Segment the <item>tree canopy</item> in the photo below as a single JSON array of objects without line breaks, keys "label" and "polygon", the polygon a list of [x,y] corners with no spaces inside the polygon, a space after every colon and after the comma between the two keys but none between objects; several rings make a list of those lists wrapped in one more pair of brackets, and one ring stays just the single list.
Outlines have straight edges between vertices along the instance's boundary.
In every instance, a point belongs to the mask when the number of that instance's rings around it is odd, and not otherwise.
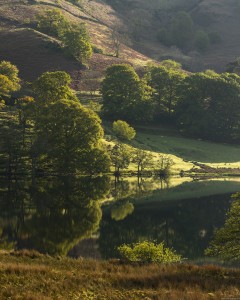
[{"label": "tree canopy", "polygon": [[33,84],[33,90],[35,94],[35,97],[37,101],[43,103],[48,104],[52,102],[55,102],[61,99],[73,100],[77,101],[77,99],[74,93],[70,87],[71,79],[70,75],[63,71],[57,71],[55,72],[46,72],[41,75]]},{"label": "tree canopy", "polygon": [[130,65],[123,64],[121,65],[114,65],[108,68],[106,72],[106,76],[102,84],[103,106],[103,112],[105,117],[111,119],[133,120],[145,120],[147,111],[149,108],[149,94],[147,88],[143,82],[139,78],[139,77],[135,71]]},{"label": "tree canopy", "polygon": [[206,255],[215,256],[226,261],[236,261],[240,262],[240,193],[233,195],[234,202],[232,202],[231,207],[228,213],[224,226],[216,231],[214,238],[209,247],[206,251]]},{"label": "tree canopy", "polygon": [[207,71],[202,73],[196,73],[188,77],[184,81],[180,94],[180,100],[177,107],[177,117],[178,123],[184,131],[185,133],[203,138],[208,138],[213,140],[224,141],[238,139],[239,134],[240,96],[240,79],[237,75],[225,73],[219,74],[211,71]]},{"label": "tree canopy", "polygon": [[169,117],[174,113],[176,105],[178,101],[179,97],[179,88],[186,75],[182,70],[180,65],[171,61],[165,61],[162,66],[157,66],[150,68],[150,69],[146,76],[147,82],[153,89],[154,112],[157,118],[158,117],[165,114]]},{"label": "tree canopy", "polygon": [[[99,147],[99,141],[103,136],[103,132],[100,120],[95,113],[85,108],[79,103],[63,99],[52,103],[46,108],[42,110],[36,121],[38,139],[45,141],[45,153],[56,170],[67,172],[85,171],[84,164],[83,162],[87,155],[90,155],[92,160],[96,159],[100,159],[102,152],[98,152],[94,158],[92,150]],[[108,160],[102,163],[102,169],[105,171]]]},{"label": "tree canopy", "polygon": [[113,123],[113,130],[117,137],[123,140],[131,140],[135,137],[136,133],[136,132],[133,127],[131,127],[128,123],[124,121],[119,120],[114,122]]},{"label": "tree canopy", "polygon": [[1,61],[0,64],[0,101],[2,97],[9,97],[11,93],[16,91],[20,89],[20,80],[18,76],[19,70],[18,72],[18,68],[14,65],[7,61]]}]

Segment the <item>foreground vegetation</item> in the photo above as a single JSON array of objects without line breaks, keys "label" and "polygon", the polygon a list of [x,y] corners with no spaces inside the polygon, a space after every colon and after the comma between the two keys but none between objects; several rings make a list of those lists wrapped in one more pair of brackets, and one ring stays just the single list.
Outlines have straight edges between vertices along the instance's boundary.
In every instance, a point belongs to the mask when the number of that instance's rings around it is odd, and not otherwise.
[{"label": "foreground vegetation", "polygon": [[214,266],[207,266],[203,267],[185,264],[165,265],[149,264],[151,265],[124,264],[117,261],[98,261],[82,259],[76,260],[58,257],[58,259],[45,256],[36,253],[24,251],[26,252],[0,253],[0,299],[82,299],[86,300],[93,299],[109,299],[113,300],[124,299],[157,299],[219,299],[223,297],[239,296],[240,292],[239,286],[240,274],[240,270],[226,269]]}]

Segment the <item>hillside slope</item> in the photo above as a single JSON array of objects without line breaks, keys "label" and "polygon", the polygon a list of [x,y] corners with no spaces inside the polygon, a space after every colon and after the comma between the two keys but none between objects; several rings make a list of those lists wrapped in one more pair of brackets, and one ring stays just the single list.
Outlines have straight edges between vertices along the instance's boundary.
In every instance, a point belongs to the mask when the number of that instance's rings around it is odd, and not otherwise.
[{"label": "hillside slope", "polygon": [[[197,71],[209,68],[224,72],[228,63],[235,60],[239,56],[240,40],[239,30],[240,26],[240,5],[238,1],[234,0],[227,1],[223,0],[153,0],[149,1],[137,0],[124,0],[120,2],[115,0],[81,0],[77,6],[65,0],[0,0],[0,60],[9,60],[20,68],[20,76],[25,80],[29,81],[33,80],[43,72],[49,70],[64,70],[70,73],[73,79],[73,88],[80,90],[95,90],[99,88],[99,84],[107,67],[113,64],[127,62],[132,64],[137,68],[147,64],[150,59],[160,60],[168,58],[173,58],[183,63],[184,67],[192,71]],[[82,22],[86,23],[93,44],[98,49],[102,50],[104,54],[94,53],[87,69],[82,69],[80,65],[61,51],[59,41],[37,31],[36,24],[36,15],[44,10],[53,8],[61,11],[72,22]],[[201,28],[208,33],[217,32],[221,38],[221,43],[211,46],[204,54],[196,51],[183,51],[174,46],[166,47],[159,42],[157,36],[159,28],[173,18],[179,10],[184,10],[191,14],[196,28]],[[119,32],[122,38],[120,58],[114,57],[114,43],[112,37],[112,30]]]},{"label": "hillside slope", "polygon": [[[190,71],[197,71],[209,68],[219,71],[224,71],[228,63],[240,56],[240,37],[239,33],[240,27],[240,2],[236,0],[152,0],[148,1],[140,0],[124,0],[120,1],[114,0],[107,0],[122,17],[125,21],[133,38],[134,47],[143,53],[155,59],[160,60],[166,58],[172,58],[181,61]],[[206,53],[200,53],[195,50],[188,50],[182,51],[175,46],[167,47],[162,45],[158,40],[158,35],[159,29],[163,26],[169,26],[169,23],[179,11],[185,11],[190,14],[194,22],[195,30],[203,30],[207,33],[217,33],[222,41],[216,45],[212,44]]]},{"label": "hillside slope", "polygon": [[203,24],[205,28],[208,32],[217,32],[220,34],[222,41],[219,45],[212,46],[207,53],[203,55],[202,60],[203,64],[203,68],[209,68],[214,69],[218,71],[223,71],[228,63],[234,60],[240,56],[240,37],[239,33],[240,29],[240,1],[230,0],[226,1],[222,0],[203,0],[192,12],[193,19],[195,19],[198,24]]},{"label": "hillside slope", "polygon": [[[64,70],[70,73],[73,79],[73,87],[77,89],[86,90],[97,89],[99,86],[99,82],[103,76],[105,68],[113,64],[128,62],[136,66],[144,64],[150,59],[126,46],[122,46],[120,58],[114,57],[113,43],[111,39],[111,31],[107,24],[91,15],[91,6],[88,6],[89,14],[84,7],[78,7],[66,1],[62,0],[57,1],[51,0],[34,1],[8,0],[2,0],[0,3],[0,60],[8,60],[17,65],[20,70],[20,76],[25,80],[30,81],[36,79],[43,71]],[[48,9],[57,9],[61,11],[69,21],[80,23],[86,23],[90,36],[92,44],[103,50],[104,54],[100,54],[94,53],[89,65],[89,69],[82,69],[81,65],[62,51],[59,41],[38,31],[36,25],[36,15],[40,12]],[[112,14],[112,17],[107,18],[110,26],[110,22],[118,22],[118,18],[113,14],[112,9],[106,10],[108,6],[106,5],[103,12],[102,7],[96,9],[95,11],[102,11],[102,20],[107,15]]]}]

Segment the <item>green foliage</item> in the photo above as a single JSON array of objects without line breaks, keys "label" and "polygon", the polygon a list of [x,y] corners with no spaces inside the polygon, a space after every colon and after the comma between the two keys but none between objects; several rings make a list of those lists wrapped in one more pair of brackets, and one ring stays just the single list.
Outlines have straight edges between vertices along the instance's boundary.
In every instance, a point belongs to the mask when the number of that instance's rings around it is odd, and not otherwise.
[{"label": "green foliage", "polygon": [[115,175],[120,175],[120,169],[127,169],[130,163],[132,154],[128,147],[126,145],[119,143],[118,143],[111,149],[110,154],[111,162],[115,169]]},{"label": "green foliage", "polygon": [[161,61],[161,66],[162,66],[169,70],[176,70],[180,71],[182,70],[182,66],[181,63],[175,61],[170,59],[165,60]]},{"label": "green foliage", "polygon": [[[12,109],[7,106],[1,105],[1,109],[4,113],[5,119],[1,121],[1,149],[3,149],[3,165],[7,173],[13,173],[18,171],[35,173],[38,168],[45,172],[66,173],[81,173],[92,174],[108,172],[110,167],[110,159],[106,152],[101,148],[101,140],[103,137],[103,130],[101,126],[101,120],[93,111],[83,107],[79,102],[70,87],[71,79],[67,73],[60,71],[55,72],[47,72],[41,75],[31,86],[34,93],[35,99],[27,96],[17,99]],[[9,77],[16,82],[15,73],[10,70]],[[6,75],[0,75],[1,82],[1,76],[5,79]]]},{"label": "green foliage", "polygon": [[190,15],[184,11],[180,11],[173,20],[170,26],[170,30],[172,41],[173,44],[181,48],[182,47],[192,39],[193,35],[193,21]]},{"label": "green foliage", "polygon": [[156,175],[160,176],[162,178],[166,178],[170,176],[171,172],[171,167],[172,167],[174,163],[172,159],[167,156],[161,155],[157,163],[157,167],[155,171]]},{"label": "green foliage", "polygon": [[210,40],[208,34],[202,30],[200,30],[196,32],[195,41],[195,45],[197,49],[201,52],[205,52],[210,46]]},{"label": "green foliage", "polygon": [[18,85],[20,81],[19,77],[18,76],[19,71],[17,67],[16,66],[11,64],[10,62],[6,61],[1,61],[0,64],[0,74],[5,76],[15,84]]},{"label": "green foliage", "polygon": [[166,46],[175,45],[181,48],[183,48],[192,40],[194,33],[194,26],[193,21],[189,13],[183,11],[179,11],[173,19],[168,25],[169,26],[165,28],[161,28],[158,33],[158,37],[159,41],[166,45]]},{"label": "green foliage", "polygon": [[183,83],[180,93],[180,100],[177,107],[177,115],[178,123],[187,134],[204,138],[209,138],[213,140],[223,141],[237,139],[239,135],[239,123],[240,103],[239,99],[240,91],[240,77],[236,75],[226,73],[220,74],[211,71],[207,71],[204,73],[197,73],[186,78]]},{"label": "green foliage", "polygon": [[101,48],[97,46],[93,45],[92,46],[92,50],[94,53],[103,54],[104,54],[104,50]]},{"label": "green foliage", "polygon": [[124,121],[118,120],[119,121],[114,121],[113,126],[113,131],[119,139],[124,140],[129,140],[127,141],[134,139],[136,132],[133,127],[131,127],[128,123]]},{"label": "green foliage", "polygon": [[[107,160],[102,159],[103,151],[93,152],[94,148],[98,148],[99,141],[103,136],[103,131],[101,125],[101,121],[95,113],[85,108],[77,102],[68,100],[58,100],[58,101],[51,103],[46,107],[41,108],[38,113],[36,120],[37,138],[45,142],[44,152],[47,156],[47,160],[53,165],[55,170],[59,172],[63,171],[67,173],[81,171],[79,172],[89,171],[94,172],[100,169],[97,165],[101,160],[102,166],[102,170],[106,170],[108,162]],[[88,165],[86,171],[86,165],[82,163],[85,162],[88,156],[88,161],[92,159],[93,161],[97,160],[97,162],[93,163],[94,167],[93,169]]]},{"label": "green foliage", "polygon": [[86,29],[84,24],[82,24],[77,26],[71,26],[68,31],[67,29],[64,33],[62,37],[65,47],[66,51],[81,63],[86,63],[88,59],[92,56],[92,49]]},{"label": "green foliage", "polygon": [[231,205],[229,212],[227,213],[227,217],[224,226],[216,231],[214,238],[209,247],[205,252],[206,255],[215,256],[226,261],[235,261],[240,262],[240,239],[239,241],[240,235],[240,192],[232,196],[234,200]]},{"label": "green foliage", "polygon": [[69,26],[69,24],[67,20],[63,14],[58,10],[57,9],[53,9],[51,10],[47,10],[37,15],[37,26],[39,30],[45,33],[56,37],[60,37],[66,30]]},{"label": "green foliage", "polygon": [[16,66],[12,65],[10,62],[6,61],[1,61],[0,64],[0,101],[2,97],[9,97],[11,93],[16,91],[19,90],[20,86],[20,80],[18,76],[18,72],[19,72]]},{"label": "green foliage", "polygon": [[56,37],[60,39],[62,42],[66,52],[80,62],[84,64],[91,57],[92,53],[92,49],[87,31],[84,23],[80,24],[73,24],[67,20],[63,14],[59,11],[55,9],[51,10],[47,10],[44,13],[37,16],[38,25],[38,29],[43,32]]},{"label": "green foliage", "polygon": [[153,242],[143,241],[145,242],[138,243],[131,245],[123,245],[118,247],[118,250],[121,256],[125,259],[132,262],[138,262],[149,263],[153,262],[160,263],[171,263],[180,262],[181,260],[181,256],[177,254],[172,250],[164,246],[164,243],[157,244]]},{"label": "green foliage", "polygon": [[153,158],[152,154],[148,152],[141,149],[136,149],[133,153],[133,157],[132,162],[136,164],[137,165],[138,175],[140,175],[143,170],[147,167],[149,167],[153,165]]},{"label": "green foliage", "polygon": [[129,65],[121,64],[123,65],[114,65],[108,68],[106,72],[106,76],[102,84],[103,108],[103,112],[104,116],[110,119],[112,118],[116,119],[129,120],[133,121],[136,120],[144,120],[148,114],[151,108],[150,96],[150,92],[145,83],[141,81],[133,68]]},{"label": "green foliage", "polygon": [[70,75],[63,71],[58,71],[54,72],[46,72],[41,75],[33,84],[33,90],[35,94],[36,99],[39,103],[46,104],[53,102],[55,102],[61,99],[73,100],[77,101],[77,99],[74,93],[70,87],[71,79]]},{"label": "green foliage", "polygon": [[174,61],[168,60],[170,61],[163,61],[163,66],[157,66],[151,67],[146,76],[147,83],[153,88],[153,96],[154,110],[155,118],[165,114],[169,117],[174,113],[177,102],[178,102],[179,96],[178,90],[186,75],[182,70],[180,65]]},{"label": "green foliage", "polygon": [[176,15],[171,22],[168,23],[168,26],[160,28],[157,35],[160,42],[167,46],[175,45],[182,49],[194,48],[201,52],[205,52],[210,46],[210,44],[216,44],[221,42],[221,36],[216,32],[212,32],[208,34],[202,29],[196,31],[193,20],[192,21],[191,15],[184,11],[179,11]]},{"label": "green foliage", "polygon": [[240,57],[238,57],[235,61],[231,62],[227,65],[226,71],[231,73],[235,73],[239,75],[240,75]]}]

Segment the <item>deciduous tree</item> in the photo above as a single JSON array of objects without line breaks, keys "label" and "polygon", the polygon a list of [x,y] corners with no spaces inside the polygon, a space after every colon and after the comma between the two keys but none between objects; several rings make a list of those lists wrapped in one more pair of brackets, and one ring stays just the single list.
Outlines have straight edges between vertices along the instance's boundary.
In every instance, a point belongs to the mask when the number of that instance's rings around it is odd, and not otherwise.
[{"label": "deciduous tree", "polygon": [[228,213],[227,212],[227,217],[224,226],[216,231],[214,238],[209,247],[206,251],[206,255],[215,256],[226,261],[236,261],[240,262],[240,193],[236,193],[238,194],[233,195],[234,200]]},{"label": "deciduous tree", "polygon": [[139,78],[134,69],[129,65],[122,64],[124,65],[115,65],[108,68],[106,72],[106,76],[102,84],[103,106],[103,112],[105,116],[110,119],[114,119],[131,120],[131,121],[138,120],[143,120],[149,117],[148,111],[150,111],[151,105],[149,94],[149,90],[143,82]]}]

